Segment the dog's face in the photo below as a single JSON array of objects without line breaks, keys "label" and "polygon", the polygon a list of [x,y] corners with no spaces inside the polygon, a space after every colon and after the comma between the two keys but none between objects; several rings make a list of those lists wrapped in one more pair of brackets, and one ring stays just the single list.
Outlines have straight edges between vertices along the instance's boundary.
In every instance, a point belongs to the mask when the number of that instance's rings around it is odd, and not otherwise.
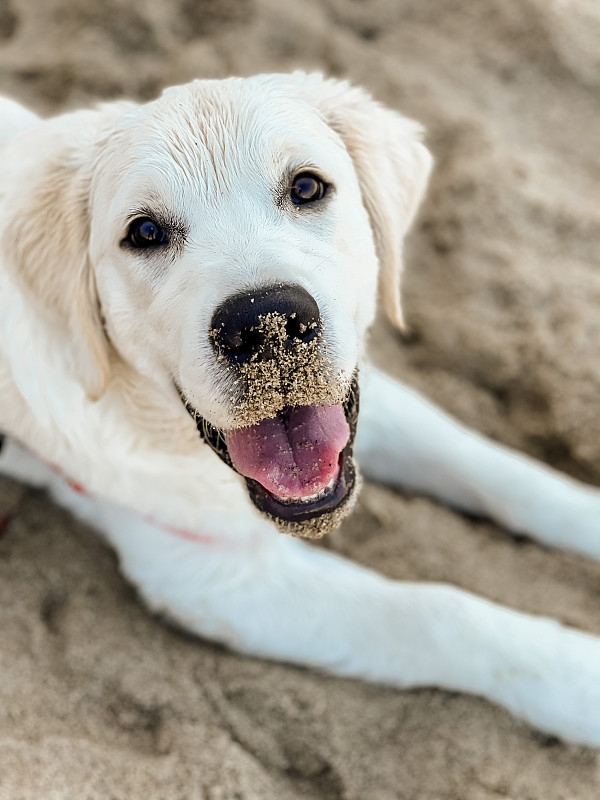
[{"label": "dog's face", "polygon": [[[300,287],[315,300],[322,365],[313,365],[327,377],[332,397],[345,396],[357,364],[362,339],[375,311],[377,263],[370,226],[353,163],[339,136],[323,121],[314,107],[271,87],[267,91],[249,81],[192,84],[167,91],[159,101],[136,109],[119,120],[98,161],[92,194],[90,252],[109,338],[133,365],[150,375],[175,382],[190,403],[215,426],[225,430],[260,421],[267,413],[280,411],[276,401],[263,396],[263,411],[244,402],[244,381],[239,380],[241,360],[223,356],[224,347],[216,338],[214,315],[226,300],[244,294],[266,313],[277,311],[278,300],[254,296],[268,288]],[[290,291],[286,309],[291,315],[296,301]]]},{"label": "dog's face", "polygon": [[[358,369],[365,333],[374,316],[378,269],[381,262],[387,310],[398,323],[398,274],[402,238],[417,206],[427,178],[430,158],[418,140],[418,128],[343,84],[298,74],[194,83],[169,90],[156,102],[129,110],[111,121],[96,144],[88,181],[88,263],[106,338],[131,368],[157,382],[186,406],[199,430],[218,455],[245,477],[252,501],[283,528],[303,535],[320,534],[333,527],[350,507],[357,486],[351,451],[358,409]],[[90,351],[103,348],[96,341]]]}]

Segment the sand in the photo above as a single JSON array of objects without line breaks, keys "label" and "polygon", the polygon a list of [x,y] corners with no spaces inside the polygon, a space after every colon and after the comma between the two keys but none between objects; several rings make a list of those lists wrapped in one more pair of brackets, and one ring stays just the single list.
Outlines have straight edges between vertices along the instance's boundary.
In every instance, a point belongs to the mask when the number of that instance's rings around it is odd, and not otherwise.
[{"label": "sand", "polygon": [[[437,164],[426,203],[407,248],[405,311],[412,333],[404,340],[382,321],[373,335],[373,358],[474,427],[589,482],[600,482],[600,360],[597,355],[600,338],[600,11],[596,0],[327,0],[170,0],[0,0],[0,89],[46,113],[121,94],[150,99],[163,85],[196,77],[283,70],[300,65],[350,77],[425,124]],[[0,483],[0,514],[13,514],[0,536],[0,792],[1,800],[299,800],[304,797],[325,800],[596,800],[600,795],[600,754],[537,733],[484,700],[433,690],[403,693],[239,656],[171,630],[148,613],[120,575],[113,554],[90,532],[39,494],[5,480]],[[468,519],[426,499],[366,485],[357,512],[326,545],[392,577],[447,581],[524,611],[547,614],[600,635],[600,566],[511,537],[490,523]]]}]

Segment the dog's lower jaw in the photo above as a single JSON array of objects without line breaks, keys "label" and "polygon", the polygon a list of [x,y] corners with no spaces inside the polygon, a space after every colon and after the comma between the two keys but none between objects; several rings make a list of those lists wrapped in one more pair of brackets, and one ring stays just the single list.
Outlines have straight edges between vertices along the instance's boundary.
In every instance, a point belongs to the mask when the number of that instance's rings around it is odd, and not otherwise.
[{"label": "dog's lower jaw", "polygon": [[317,539],[331,532],[339,526],[344,518],[352,512],[361,486],[360,474],[353,456],[353,448],[358,408],[358,387],[355,383],[354,390],[355,396],[348,411],[351,433],[348,443],[340,455],[339,470],[335,485],[330,489],[325,490],[319,498],[312,502],[301,501],[293,503],[283,502],[255,481],[245,478],[250,499],[258,510],[274,523],[278,531],[297,537]]},{"label": "dog's lower jaw", "polygon": [[[358,376],[355,372],[347,395],[342,405],[350,434],[347,442],[339,457],[339,471],[334,485],[323,490],[322,494],[310,501],[306,499],[290,500],[278,497],[252,478],[244,477],[249,498],[258,511],[273,523],[280,532],[303,538],[320,538],[337,528],[354,507],[360,487],[360,479],[353,456],[353,446],[356,432],[359,409],[359,391]],[[193,418],[201,437],[211,448],[232,470],[241,474],[232,461],[224,433],[207,422],[186,399],[180,388],[180,396],[189,414]]]},{"label": "dog's lower jaw", "polygon": [[337,529],[345,518],[353,511],[362,485],[362,479],[352,456],[350,456],[348,468],[351,472],[351,485],[339,504],[332,510],[302,521],[287,520],[260,509],[262,514],[268,518],[275,526],[279,532],[300,538],[319,539]]}]

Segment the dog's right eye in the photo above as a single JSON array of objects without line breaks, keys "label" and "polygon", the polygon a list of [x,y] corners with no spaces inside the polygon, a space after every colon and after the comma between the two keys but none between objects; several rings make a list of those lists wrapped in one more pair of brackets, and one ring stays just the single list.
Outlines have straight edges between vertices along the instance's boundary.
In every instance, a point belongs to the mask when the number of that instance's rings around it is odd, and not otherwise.
[{"label": "dog's right eye", "polygon": [[134,219],[129,228],[126,239],[133,247],[140,248],[153,248],[167,243],[168,241],[166,233],[155,221],[148,217]]}]

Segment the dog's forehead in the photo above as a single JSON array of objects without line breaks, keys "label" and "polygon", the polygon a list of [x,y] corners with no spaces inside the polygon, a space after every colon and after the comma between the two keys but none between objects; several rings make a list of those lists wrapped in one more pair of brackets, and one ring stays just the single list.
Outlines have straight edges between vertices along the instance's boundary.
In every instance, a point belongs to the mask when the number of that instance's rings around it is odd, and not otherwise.
[{"label": "dog's forehead", "polygon": [[228,81],[201,81],[168,90],[159,99],[124,116],[117,125],[110,150],[119,155],[118,161],[127,163],[126,173],[129,179],[147,180],[149,176],[174,179],[180,188],[189,185],[195,192],[200,188],[227,190],[242,176],[267,180],[290,164],[301,166],[336,160],[347,155],[339,138],[324,121],[315,107],[292,91],[276,86],[262,87],[249,80],[235,79]]}]

